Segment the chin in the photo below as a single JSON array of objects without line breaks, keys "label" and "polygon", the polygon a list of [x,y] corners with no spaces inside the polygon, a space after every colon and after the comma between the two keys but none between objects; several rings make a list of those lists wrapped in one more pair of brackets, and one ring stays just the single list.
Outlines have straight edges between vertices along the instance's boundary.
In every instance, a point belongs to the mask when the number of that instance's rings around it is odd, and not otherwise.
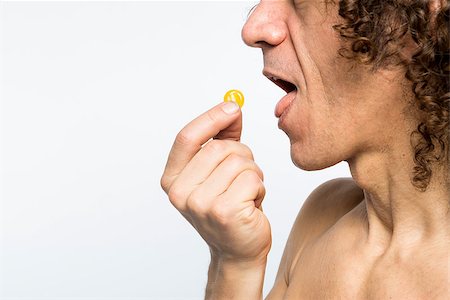
[{"label": "chin", "polygon": [[321,153],[321,155],[318,153],[311,153],[296,151],[291,147],[291,159],[295,166],[305,171],[315,171],[324,169],[336,165],[343,160],[337,159],[328,153]]}]

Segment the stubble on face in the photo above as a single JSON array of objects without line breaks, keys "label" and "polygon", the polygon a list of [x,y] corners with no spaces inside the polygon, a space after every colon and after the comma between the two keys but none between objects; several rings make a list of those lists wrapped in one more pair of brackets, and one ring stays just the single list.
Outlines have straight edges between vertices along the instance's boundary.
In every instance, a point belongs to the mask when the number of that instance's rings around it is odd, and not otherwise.
[{"label": "stubble on face", "polygon": [[290,113],[286,132],[291,142],[291,158],[295,165],[305,170],[317,170],[326,168],[364,152],[377,151],[387,151],[389,140],[393,138],[393,134],[384,134],[387,122],[394,129],[403,130],[399,117],[401,108],[397,102],[402,101],[408,85],[402,84],[403,78],[398,79],[404,71],[399,67],[374,71],[372,66],[342,56],[340,50],[350,47],[332,27],[340,22],[337,12],[337,6],[330,2],[326,8],[323,2],[313,1],[306,1],[298,13],[298,19],[289,23],[291,41],[296,54],[298,63],[306,84],[300,91]]}]

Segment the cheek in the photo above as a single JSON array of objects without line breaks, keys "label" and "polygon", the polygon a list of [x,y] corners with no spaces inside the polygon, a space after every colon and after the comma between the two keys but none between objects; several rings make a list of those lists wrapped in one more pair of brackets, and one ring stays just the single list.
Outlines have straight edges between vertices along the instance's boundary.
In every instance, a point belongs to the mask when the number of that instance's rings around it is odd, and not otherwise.
[{"label": "cheek", "polygon": [[334,107],[324,100],[314,99],[308,99],[303,106],[300,101],[300,105],[293,107],[292,116],[295,123],[292,127],[292,131],[288,133],[291,143],[291,157],[294,164],[298,167],[304,170],[318,170],[329,167],[346,159],[352,155],[352,151],[355,150],[354,139],[357,133],[351,130],[356,129],[351,123],[352,118],[347,115],[341,110]]}]

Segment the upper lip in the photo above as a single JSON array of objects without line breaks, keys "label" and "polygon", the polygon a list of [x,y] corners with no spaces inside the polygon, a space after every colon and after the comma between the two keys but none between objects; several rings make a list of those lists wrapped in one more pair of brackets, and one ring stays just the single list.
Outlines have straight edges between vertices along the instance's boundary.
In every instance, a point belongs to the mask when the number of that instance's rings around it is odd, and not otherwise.
[{"label": "upper lip", "polygon": [[278,74],[275,72],[265,69],[263,71],[263,75],[273,82],[287,93],[299,88],[294,83],[282,75]]}]

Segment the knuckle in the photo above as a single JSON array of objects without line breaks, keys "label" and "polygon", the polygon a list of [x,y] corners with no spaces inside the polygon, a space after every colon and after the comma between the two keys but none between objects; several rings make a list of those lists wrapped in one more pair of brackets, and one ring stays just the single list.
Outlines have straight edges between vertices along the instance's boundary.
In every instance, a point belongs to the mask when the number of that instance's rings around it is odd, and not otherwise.
[{"label": "knuckle", "polygon": [[251,174],[253,175],[244,175],[247,176],[256,176],[258,180],[263,180],[263,173],[259,166],[253,161],[245,157],[233,153],[229,155],[227,159],[227,163],[229,166],[229,168],[235,170],[240,173],[249,172],[253,173]]},{"label": "knuckle", "polygon": [[193,215],[200,216],[205,214],[206,208],[206,204],[204,198],[197,192],[193,192],[188,198],[186,204],[186,209]]},{"label": "knuckle", "polygon": [[211,110],[206,113],[206,116],[212,124],[215,124],[217,122],[218,118],[218,114],[216,110]]},{"label": "knuckle", "polygon": [[188,130],[184,129],[177,134],[177,135],[175,139],[175,143],[182,145],[187,145],[192,144],[192,143],[194,139],[193,135]]},{"label": "knuckle", "polygon": [[238,156],[252,160],[254,160],[253,154],[250,148],[246,145],[239,142],[227,140],[215,139],[211,140],[203,147],[205,151],[211,152],[211,155],[222,155],[224,156],[229,153],[238,155]]},{"label": "knuckle", "polygon": [[243,166],[247,164],[248,162],[245,158],[240,155],[233,153],[229,155],[227,159],[227,163],[233,168],[238,168]]},{"label": "knuckle", "polygon": [[261,199],[264,199],[266,194],[266,189],[263,183],[260,183],[261,193]]},{"label": "knuckle", "polygon": [[255,170],[258,176],[260,181],[264,181],[264,174],[260,167],[259,166],[255,164]]},{"label": "knuckle", "polygon": [[215,139],[210,141],[205,145],[205,150],[212,153],[223,153],[225,152],[227,148],[227,144],[226,141],[222,140]]},{"label": "knuckle", "polygon": [[252,151],[249,146],[245,145],[247,144],[240,143],[242,150],[243,154],[247,157],[252,160],[254,160],[253,152]]},{"label": "knuckle", "polygon": [[183,200],[185,196],[183,191],[177,186],[173,185],[167,192],[169,200],[176,208],[180,208],[180,204]]},{"label": "knuckle", "polygon": [[224,226],[227,225],[230,219],[228,210],[224,205],[219,203],[213,206],[212,207],[210,211],[210,215],[214,220],[216,222],[219,224]]},{"label": "knuckle", "polygon": [[266,190],[264,186],[264,185],[261,184],[259,190],[257,197],[257,201],[258,206],[260,206],[264,199],[266,194]]},{"label": "knuckle", "polygon": [[160,185],[162,189],[163,189],[166,194],[168,194],[170,187],[170,182],[168,177],[164,175],[163,175],[160,180]]},{"label": "knuckle", "polygon": [[261,179],[257,172],[253,170],[246,170],[240,175],[243,177],[242,179],[249,184],[254,185],[258,185],[262,184],[261,181]]}]

